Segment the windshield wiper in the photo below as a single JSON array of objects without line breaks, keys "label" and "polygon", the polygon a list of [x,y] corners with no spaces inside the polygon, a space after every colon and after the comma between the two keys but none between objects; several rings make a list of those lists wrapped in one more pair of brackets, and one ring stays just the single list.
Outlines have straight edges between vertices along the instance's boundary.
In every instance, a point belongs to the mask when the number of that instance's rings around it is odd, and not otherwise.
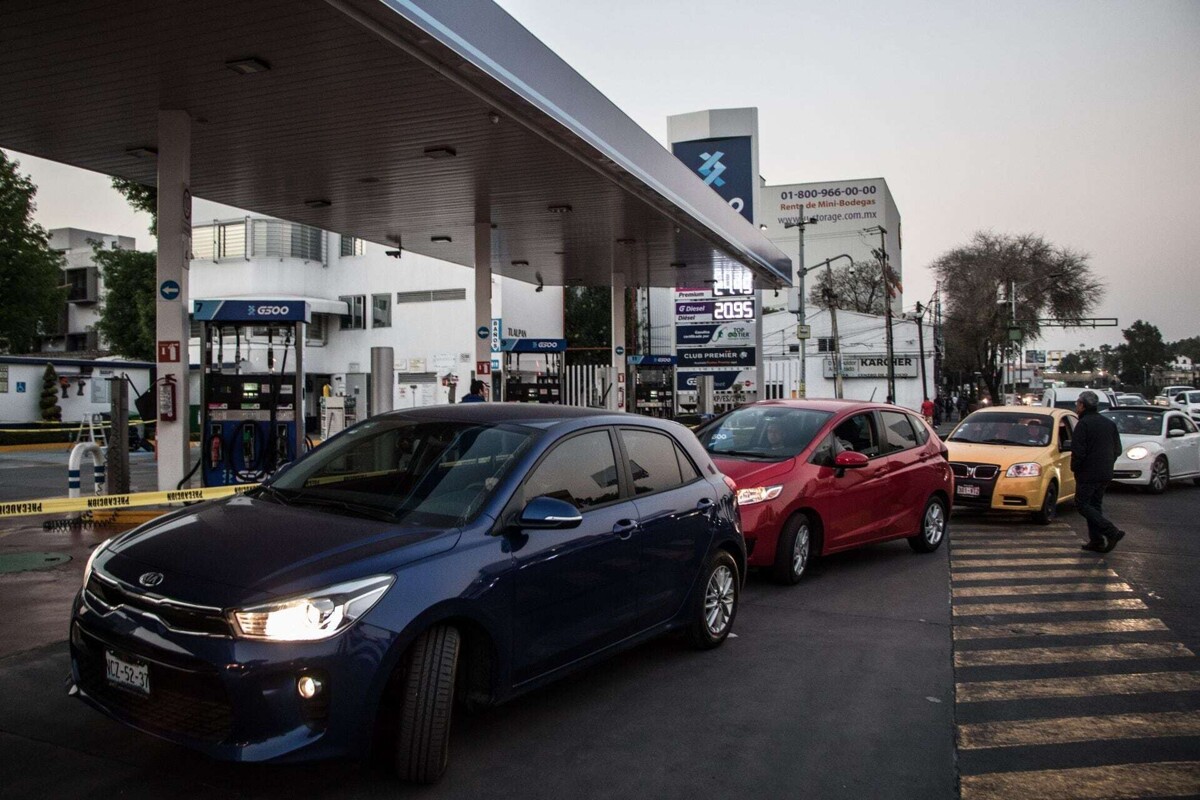
[{"label": "windshield wiper", "polygon": [[395,514],[386,510],[367,505],[339,499],[317,497],[310,495],[296,495],[289,502],[294,505],[305,505],[328,509],[341,509],[355,515],[385,521],[392,522],[396,520]]},{"label": "windshield wiper", "polygon": [[979,443],[1003,445],[1021,445],[1022,443],[1000,438],[990,438]]}]

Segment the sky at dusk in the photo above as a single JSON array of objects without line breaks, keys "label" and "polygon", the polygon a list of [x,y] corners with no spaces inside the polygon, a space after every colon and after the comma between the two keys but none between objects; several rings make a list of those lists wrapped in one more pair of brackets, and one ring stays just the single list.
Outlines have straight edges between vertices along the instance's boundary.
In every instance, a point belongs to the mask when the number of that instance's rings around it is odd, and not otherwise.
[{"label": "sky at dusk", "polygon": [[[860,2],[613,0],[600,4],[537,0],[499,0],[503,7],[661,142],[666,140],[666,116],[700,109],[753,106],[759,109],[760,169],[768,184],[885,177],[903,217],[906,306],[933,292],[929,263],[982,228],[1004,233],[1039,233],[1051,242],[1086,252],[1108,291],[1095,315],[1118,317],[1123,328],[1140,318],[1158,325],[1167,341],[1200,334],[1200,263],[1192,221],[1200,169],[1200,2]],[[147,219],[129,210],[104,177],[16,154],[39,187],[39,222],[47,227],[71,226],[135,236],[148,249]],[[1063,331],[1044,336],[1042,346],[1056,349],[1120,341],[1120,329]]]}]

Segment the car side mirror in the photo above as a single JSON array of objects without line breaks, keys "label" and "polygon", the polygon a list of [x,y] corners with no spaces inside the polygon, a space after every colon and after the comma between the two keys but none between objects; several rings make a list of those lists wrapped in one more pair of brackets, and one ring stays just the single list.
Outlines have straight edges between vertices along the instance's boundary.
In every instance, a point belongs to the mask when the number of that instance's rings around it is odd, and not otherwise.
[{"label": "car side mirror", "polygon": [[519,527],[527,529],[558,530],[571,529],[579,526],[583,520],[579,510],[570,503],[546,496],[538,496],[529,501],[522,511],[518,521]]},{"label": "car side mirror", "polygon": [[1174,429],[1167,432],[1167,438],[1177,438],[1182,437],[1186,434],[1185,430],[1178,429]]},{"label": "car side mirror", "polygon": [[840,470],[861,468],[867,466],[869,462],[868,457],[862,453],[851,451],[844,451],[836,455],[834,462],[835,467]]}]

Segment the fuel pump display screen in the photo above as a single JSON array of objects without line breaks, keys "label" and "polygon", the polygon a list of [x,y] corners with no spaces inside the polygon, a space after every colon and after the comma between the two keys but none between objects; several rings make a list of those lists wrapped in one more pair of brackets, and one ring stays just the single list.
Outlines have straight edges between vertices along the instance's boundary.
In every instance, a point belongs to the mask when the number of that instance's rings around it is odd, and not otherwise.
[{"label": "fuel pump display screen", "polygon": [[257,397],[259,393],[259,384],[255,383],[243,383],[242,390],[243,397]]}]

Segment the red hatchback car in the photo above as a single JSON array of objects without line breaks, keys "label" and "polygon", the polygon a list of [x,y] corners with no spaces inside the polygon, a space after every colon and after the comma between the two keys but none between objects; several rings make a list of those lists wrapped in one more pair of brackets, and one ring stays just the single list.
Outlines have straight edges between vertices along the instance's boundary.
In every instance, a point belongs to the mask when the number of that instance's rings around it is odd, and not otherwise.
[{"label": "red hatchback car", "polygon": [[779,583],[794,584],[804,574],[810,558],[889,539],[905,538],[917,552],[933,552],[946,536],[954,482],[943,443],[918,414],[892,405],[836,400],[761,401],[735,409],[696,431],[717,466],[736,483],[750,566],[767,567]]}]

